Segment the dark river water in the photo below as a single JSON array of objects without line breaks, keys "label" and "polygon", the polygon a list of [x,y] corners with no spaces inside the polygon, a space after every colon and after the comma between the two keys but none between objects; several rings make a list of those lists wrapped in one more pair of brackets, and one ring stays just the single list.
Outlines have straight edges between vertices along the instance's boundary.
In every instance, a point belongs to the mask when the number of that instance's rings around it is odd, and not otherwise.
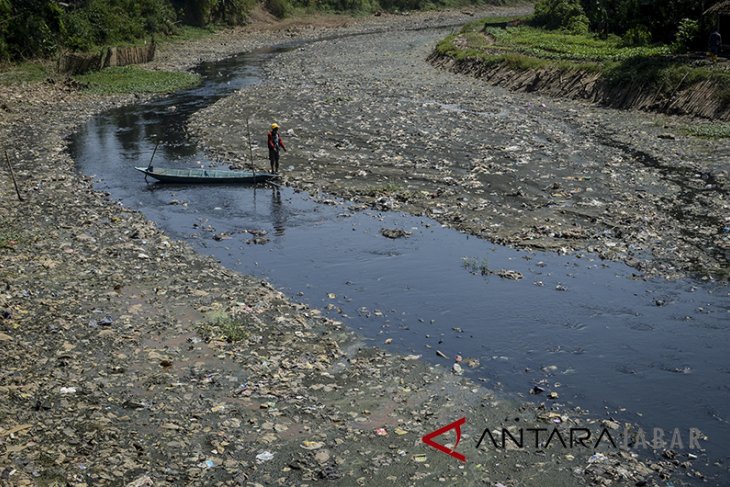
[{"label": "dark river water", "polygon": [[[423,355],[423,359],[451,367],[453,360],[440,359],[435,352],[478,359],[480,365],[466,373],[491,388],[526,396],[536,383],[559,393],[558,401],[588,409],[595,418],[611,417],[639,423],[644,429],[680,430],[686,442],[689,428],[699,428],[709,439],[701,443],[707,451],[693,451],[704,465],[718,463],[708,470],[721,485],[727,485],[730,449],[730,288],[724,285],[692,281],[666,282],[635,279],[631,267],[603,261],[592,255],[573,256],[513,250],[442,227],[434,220],[395,213],[360,210],[334,199],[324,204],[287,188],[232,186],[166,186],[147,183],[132,167],[147,164],[157,140],[161,142],[154,161],[157,166],[187,167],[211,163],[187,137],[184,127],[189,115],[234,91],[261,81],[260,65],[277,51],[261,51],[199,66],[204,84],[168,97],[108,111],[91,119],[70,141],[70,150],[81,172],[95,177],[95,188],[111,193],[111,199],[141,212],[175,238],[187,241],[201,253],[214,256],[228,268],[265,278],[294,299],[325,310],[375,344],[402,353]],[[518,270],[525,278],[516,281],[479,273],[480,268]],[[409,238],[390,240],[380,235],[381,228],[400,228],[412,233]],[[266,230],[266,244],[248,243],[253,235],[248,230]]]}]

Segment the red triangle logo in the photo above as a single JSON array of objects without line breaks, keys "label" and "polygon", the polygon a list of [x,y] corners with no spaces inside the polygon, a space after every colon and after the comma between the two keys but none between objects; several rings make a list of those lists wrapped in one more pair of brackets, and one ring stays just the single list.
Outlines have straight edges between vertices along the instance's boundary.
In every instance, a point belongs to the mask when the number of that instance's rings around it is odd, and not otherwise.
[{"label": "red triangle logo", "polygon": [[461,438],[461,425],[465,424],[466,420],[466,416],[460,419],[432,432],[422,437],[422,441],[428,445],[438,450],[463,462],[466,462],[466,457],[462,454],[441,444],[434,442],[433,438],[439,436],[452,429],[456,430],[456,441],[453,448],[456,448]]}]

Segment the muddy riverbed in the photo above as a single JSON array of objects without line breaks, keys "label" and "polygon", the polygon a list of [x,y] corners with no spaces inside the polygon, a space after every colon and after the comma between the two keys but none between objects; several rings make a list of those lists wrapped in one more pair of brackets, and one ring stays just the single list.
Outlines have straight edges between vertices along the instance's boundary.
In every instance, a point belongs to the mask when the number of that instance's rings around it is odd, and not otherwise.
[{"label": "muddy riverbed", "polygon": [[[294,288],[286,291],[304,293],[291,300],[260,279],[233,272],[201,254],[211,243],[230,243],[219,251],[228,266],[241,258],[241,245],[268,253],[269,264],[277,259],[271,242],[299,228],[330,224],[336,218],[361,218],[358,211],[341,202],[325,207],[290,191],[214,193],[224,204],[206,208],[189,204],[195,198],[179,187],[156,191],[138,180],[137,194],[115,199],[93,187],[93,179],[79,176],[64,139],[97,113],[131,99],[87,96],[58,85],[3,90],[4,101],[0,131],[10,150],[26,200],[18,203],[10,185],[1,185],[0,340],[3,346],[0,409],[0,482],[9,485],[308,485],[326,480],[333,485],[434,484],[495,485],[665,485],[672,470],[675,484],[697,476],[690,451],[665,452],[640,463],[633,449],[620,450],[602,445],[599,451],[557,448],[501,451],[476,443],[484,428],[575,427],[622,429],[623,423],[543,395],[537,403],[518,404],[459,376],[459,368],[470,369],[469,357],[457,363],[451,350],[441,366],[432,366],[410,354],[398,354],[367,346],[341,323],[351,296]],[[134,136],[96,126],[99,144],[106,145],[110,158],[131,166],[148,155],[156,132],[153,115],[142,119]],[[163,60],[166,65],[190,65],[191,59],[212,58],[257,47],[278,37],[237,34],[191,45]],[[468,456],[466,465],[423,445],[419,437],[461,416],[468,417],[458,449]],[[380,233],[376,251],[368,256],[381,262],[429,239],[428,220],[415,224],[394,214],[388,224],[412,232],[411,238],[389,244]],[[166,213],[165,207],[177,208],[180,221],[192,221],[187,235],[162,232],[166,222],[150,223],[142,214]],[[245,236],[235,218],[210,219],[233,201],[249,222]],[[339,319],[324,318],[318,310],[292,301],[311,298]],[[400,31],[410,19],[383,19],[372,23]],[[124,139],[145,140],[145,146],[116,147]],[[407,339],[407,334],[387,332],[393,346]],[[369,221],[362,231],[371,238],[381,226]],[[445,21],[440,14],[419,17],[432,24]],[[466,277],[479,268],[479,262],[459,269]],[[230,330],[230,316],[244,327]],[[382,310],[357,310],[377,317]],[[257,231],[270,224],[269,237]],[[448,21],[469,17],[451,13]],[[188,157],[198,158],[194,148],[188,148]]]}]

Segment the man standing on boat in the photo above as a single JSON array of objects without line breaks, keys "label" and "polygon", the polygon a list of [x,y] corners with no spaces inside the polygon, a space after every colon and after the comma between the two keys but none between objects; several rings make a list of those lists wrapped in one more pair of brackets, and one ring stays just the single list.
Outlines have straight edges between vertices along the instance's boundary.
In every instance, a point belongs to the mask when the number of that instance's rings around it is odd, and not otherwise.
[{"label": "man standing on boat", "polygon": [[271,129],[268,133],[268,143],[270,164],[272,173],[278,173],[279,165],[279,157],[280,149],[287,150],[279,133],[279,125],[276,123],[272,123]]}]

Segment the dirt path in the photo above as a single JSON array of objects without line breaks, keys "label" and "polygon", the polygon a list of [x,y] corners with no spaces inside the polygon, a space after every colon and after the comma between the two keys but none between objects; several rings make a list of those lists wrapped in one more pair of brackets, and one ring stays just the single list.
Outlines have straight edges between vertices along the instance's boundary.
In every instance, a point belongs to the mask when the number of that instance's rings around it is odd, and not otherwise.
[{"label": "dirt path", "polygon": [[[134,100],[130,97],[92,97],[57,86],[37,85],[3,89],[0,137],[11,155],[26,201],[18,202],[4,171],[0,194],[0,338],[2,350],[0,377],[0,485],[307,485],[327,478],[332,485],[473,485],[570,486],[594,483],[617,485],[654,485],[680,462],[660,461],[647,468],[628,452],[608,448],[603,456],[589,450],[537,449],[505,452],[475,445],[483,428],[549,426],[598,428],[602,423],[547,399],[544,405],[520,405],[500,398],[442,367],[431,367],[419,360],[361,347],[356,336],[314,310],[290,302],[264,282],[228,271],[213,260],[199,256],[184,243],[173,241],[135,212],[124,210],[93,189],[89,180],[79,176],[65,150],[65,137],[96,111]],[[460,447],[470,458],[466,465],[421,444],[421,436],[461,416],[469,418]],[[232,49],[251,48],[272,39],[235,34],[218,50],[208,40],[188,46],[177,60],[170,54],[168,66],[185,65],[191,59],[221,56]],[[356,95],[382,90],[394,104],[399,100],[381,82],[365,80]],[[343,101],[330,100],[317,109],[328,112]],[[345,153],[341,135],[327,135]],[[417,130],[410,123],[397,130]]]},{"label": "dirt path", "polygon": [[[585,104],[511,92],[433,68],[426,60],[433,47],[450,30],[425,30],[339,39],[311,44],[277,57],[269,64],[270,81],[221,102],[201,113],[191,125],[214,153],[235,162],[244,158],[243,140],[229,129],[246,113],[255,113],[256,132],[264,133],[271,119],[281,123],[291,151],[284,156],[284,171],[291,184],[313,191],[325,191],[379,206],[432,216],[443,223],[498,242],[564,252],[589,251],[633,265],[643,273],[675,277],[688,273],[727,278],[730,254],[727,156],[730,152],[730,142],[706,140],[683,135],[682,128],[693,120],[603,109]],[[266,161],[263,142],[256,158]]]}]

